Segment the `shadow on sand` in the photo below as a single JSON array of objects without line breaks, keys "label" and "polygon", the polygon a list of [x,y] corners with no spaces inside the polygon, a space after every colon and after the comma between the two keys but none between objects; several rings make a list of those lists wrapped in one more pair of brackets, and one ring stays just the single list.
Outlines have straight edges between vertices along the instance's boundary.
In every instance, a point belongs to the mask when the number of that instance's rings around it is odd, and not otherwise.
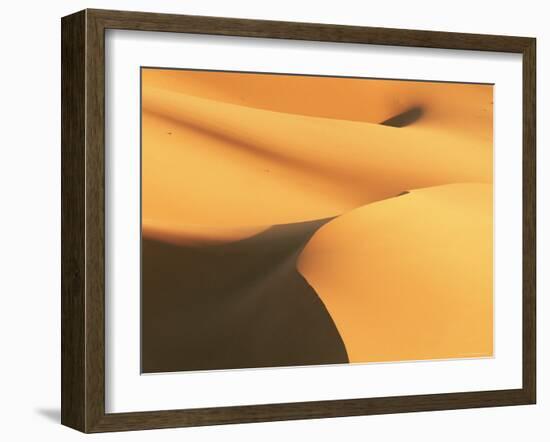
[{"label": "shadow on sand", "polygon": [[326,308],[313,289],[296,269],[296,261],[303,247],[318,228],[331,219],[324,219],[307,222],[275,226],[253,237],[227,244],[211,246],[178,246],[144,238],[142,242],[142,372],[156,372],[331,364],[348,362],[345,346]]}]

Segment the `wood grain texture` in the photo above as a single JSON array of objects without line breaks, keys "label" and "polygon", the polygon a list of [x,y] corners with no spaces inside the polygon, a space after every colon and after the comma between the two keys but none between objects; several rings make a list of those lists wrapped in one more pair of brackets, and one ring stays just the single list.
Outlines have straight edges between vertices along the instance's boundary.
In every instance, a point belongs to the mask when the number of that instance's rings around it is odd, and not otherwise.
[{"label": "wood grain texture", "polygon": [[[535,86],[535,40],[531,38],[329,25],[99,10],[85,10],[62,19],[62,423],[84,432],[114,431],[345,416],[527,404],[535,403],[536,394],[535,305],[536,263],[535,115],[536,109]],[[337,42],[521,53],[523,57],[523,297],[523,385],[522,389],[293,403],[265,405],[105,414],[105,228],[105,136],[104,29],[121,29]]]},{"label": "wood grain texture", "polygon": [[85,344],[84,340],[85,328],[85,218],[85,199],[84,188],[85,166],[84,156],[85,144],[85,66],[83,49],[85,38],[85,14],[81,12],[64,18],[62,29],[62,107],[61,206],[62,258],[61,269],[62,285],[61,307],[62,329],[61,339],[62,359],[61,363],[62,381],[62,399],[61,420],[64,425],[83,430],[85,424]]},{"label": "wood grain texture", "polygon": [[531,404],[536,402],[536,39],[531,39],[524,49],[523,54],[523,204],[523,388],[530,399]]},{"label": "wood grain texture", "polygon": [[492,35],[442,32],[357,26],[258,20],[166,14],[120,11],[98,10],[87,10],[96,19],[102,21],[106,29],[122,29],[169,32],[180,32],[202,34],[317,41],[420,47],[488,51],[513,52],[522,52],[524,47],[528,44],[529,38]]},{"label": "wood grain texture", "polygon": [[86,44],[85,48],[86,60],[86,147],[85,151],[86,167],[85,193],[86,197],[86,285],[86,329],[85,333],[86,343],[86,431],[90,431],[98,425],[105,413],[105,310],[104,306],[105,294],[105,162],[105,93],[104,76],[105,69],[104,28],[100,20],[93,19],[93,14],[86,10]]}]

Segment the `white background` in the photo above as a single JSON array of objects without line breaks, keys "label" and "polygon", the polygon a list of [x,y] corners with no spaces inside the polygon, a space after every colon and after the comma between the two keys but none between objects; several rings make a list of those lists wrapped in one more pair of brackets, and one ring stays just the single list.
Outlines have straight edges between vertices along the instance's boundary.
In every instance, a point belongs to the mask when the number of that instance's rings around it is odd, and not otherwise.
[{"label": "white background", "polygon": [[4,4],[2,32],[2,66],[0,70],[1,151],[0,172],[0,231],[3,235],[0,243],[1,297],[0,343],[3,349],[0,383],[0,435],[6,440],[77,440],[86,437],[59,425],[59,393],[60,227],[60,40],[59,17],[85,7],[121,9],[379,26],[536,36],[538,40],[538,155],[539,187],[538,204],[539,312],[539,405],[531,406],[288,422],[113,434],[92,436],[101,440],[211,440],[218,437],[227,440],[280,440],[284,438],[330,440],[352,437],[380,440],[507,440],[546,440],[550,432],[545,418],[550,412],[550,386],[543,373],[549,369],[550,350],[547,342],[550,326],[544,319],[549,306],[543,294],[549,292],[550,278],[542,270],[550,265],[548,229],[540,228],[550,222],[549,175],[542,172],[549,166],[549,132],[542,124],[550,118],[548,83],[542,79],[550,77],[550,30],[547,26],[548,12],[543,10],[545,2],[462,1],[458,2],[425,1],[361,2],[281,1],[275,2],[207,0],[179,1],[67,1],[31,2],[23,1]]},{"label": "white background", "polygon": [[[522,234],[522,150],[522,67],[520,55],[508,54],[293,41],[121,31],[108,31],[106,45],[106,301],[106,412],[121,412],[306,401],[521,388],[522,273],[521,268]],[[147,375],[140,376],[140,154],[139,148],[140,122],[140,69],[141,65],[253,71],[298,73],[494,83],[494,116],[495,251],[494,268],[495,307],[495,357],[402,363],[338,365],[246,370],[225,370]]]}]

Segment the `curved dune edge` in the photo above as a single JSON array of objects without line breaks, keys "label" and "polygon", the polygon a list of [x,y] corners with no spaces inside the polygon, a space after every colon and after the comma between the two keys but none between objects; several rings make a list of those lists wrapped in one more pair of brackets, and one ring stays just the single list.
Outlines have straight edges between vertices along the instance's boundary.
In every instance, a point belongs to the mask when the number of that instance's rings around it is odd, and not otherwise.
[{"label": "curved dune edge", "polygon": [[492,240],[493,121],[492,86],[442,83],[154,69],[144,68],[142,74],[142,363],[144,372],[152,372],[479,357],[493,355]]},{"label": "curved dune edge", "polygon": [[[413,124],[403,128],[388,127],[379,124],[288,114],[225,103],[151,87],[143,90],[143,193],[142,197],[144,226],[148,230],[161,229],[167,232],[166,237],[181,238],[196,234],[214,241],[242,238],[248,225],[266,226],[291,223],[336,216],[363,205],[393,196],[404,189],[424,187],[464,181],[492,182],[492,144],[463,132]],[[223,226],[226,232],[217,237],[211,232],[183,231],[177,225]],[[149,219],[155,219],[155,225],[146,225]]]},{"label": "curved dune edge", "polygon": [[227,228],[221,226],[187,225],[176,223],[170,225],[166,223],[159,223],[154,220],[146,219],[142,219],[142,234],[144,238],[155,240],[176,245],[207,246],[233,242],[252,237],[261,233],[273,226],[246,226]]},{"label": "curved dune edge", "polygon": [[316,232],[303,250],[298,260],[298,270],[315,290],[327,308],[343,339],[351,362],[370,362],[491,356],[493,352],[493,282],[492,189],[492,185],[467,183],[448,185],[416,190],[402,196],[361,207],[331,221]]},{"label": "curved dune edge", "polygon": [[410,108],[419,106],[427,110],[419,124],[435,127],[440,125],[455,132],[469,132],[474,136],[489,140],[492,136],[492,89],[490,85],[369,79],[359,78],[343,78],[297,75],[267,75],[232,72],[150,69],[142,69],[142,82],[148,87],[167,90],[225,103],[291,114],[362,122],[379,123],[405,111]]},{"label": "curved dune edge", "polygon": [[317,228],[329,220],[318,220],[312,222],[273,227],[245,240],[223,244],[212,244],[207,247],[192,245],[175,245],[143,238],[142,309],[142,369],[146,373],[177,371],[349,363],[344,345],[331,317],[315,292],[297,271],[296,263],[300,250]]}]

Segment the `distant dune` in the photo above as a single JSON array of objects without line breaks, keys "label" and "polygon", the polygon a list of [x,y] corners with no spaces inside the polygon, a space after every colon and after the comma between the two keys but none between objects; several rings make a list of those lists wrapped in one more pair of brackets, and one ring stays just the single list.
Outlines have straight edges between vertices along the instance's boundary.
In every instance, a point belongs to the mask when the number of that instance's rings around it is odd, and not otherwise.
[{"label": "distant dune", "polygon": [[489,356],[493,353],[492,280],[492,223],[493,137],[492,85],[481,85],[154,69],[142,69],[142,296],[143,302],[142,333],[143,367],[145,372]]}]

